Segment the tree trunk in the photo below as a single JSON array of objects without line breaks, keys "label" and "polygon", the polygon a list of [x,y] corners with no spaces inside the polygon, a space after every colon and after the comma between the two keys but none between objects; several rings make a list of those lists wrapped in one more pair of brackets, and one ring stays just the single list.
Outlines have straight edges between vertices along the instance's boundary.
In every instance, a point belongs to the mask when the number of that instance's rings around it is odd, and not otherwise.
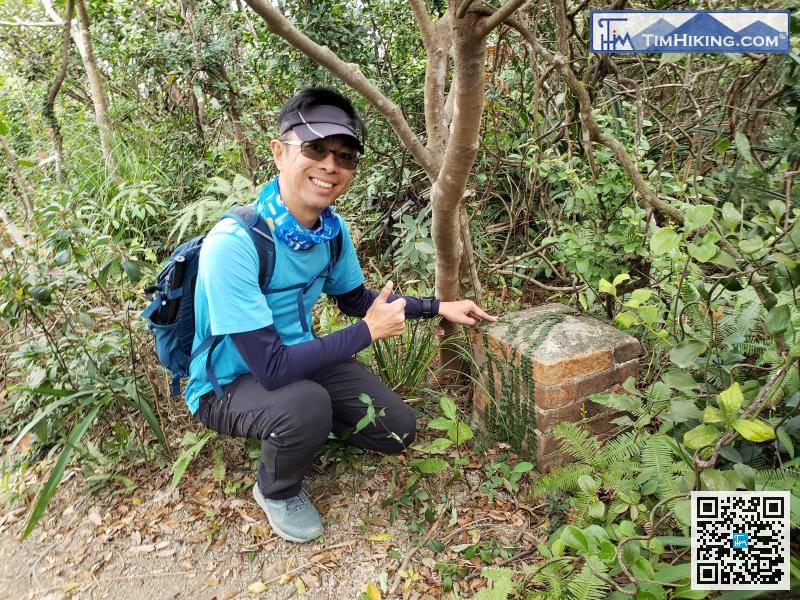
[{"label": "tree trunk", "polygon": [[[476,39],[474,33],[478,16],[469,12],[463,19],[452,19],[454,73],[451,94],[453,98],[453,120],[439,175],[432,188],[431,195],[433,206],[432,236],[436,253],[436,294],[442,301],[451,301],[459,299],[461,295],[459,276],[461,258],[463,250],[461,236],[460,215],[462,211],[467,180],[479,146],[479,137],[484,98],[484,70],[486,55],[485,38]],[[447,343],[447,339],[458,330],[458,326],[444,321],[445,340],[440,355],[443,370],[458,370],[457,351],[453,344]]]},{"label": "tree trunk", "polygon": [[25,176],[20,169],[17,161],[18,159],[15,153],[3,135],[0,135],[0,145],[2,148],[9,166],[11,178],[10,179],[20,199],[25,221],[28,221],[33,215],[33,191]]},{"label": "tree trunk", "polygon": [[113,156],[114,142],[114,133],[109,114],[109,101],[103,84],[102,77],[94,55],[89,26],[89,22],[84,0],[76,0],[78,21],[71,34],[81,56],[86,73],[95,114],[95,118],[99,129],[101,148],[106,167],[109,172],[114,172],[116,164]]},{"label": "tree trunk", "polygon": [[55,165],[56,175],[59,180],[63,179],[63,141],[58,121],[55,112],[55,101],[67,72],[69,48],[74,4],[73,0],[68,0],[61,47],[60,64],[55,80],[48,90],[42,111],[44,118],[50,124],[55,154]]}]

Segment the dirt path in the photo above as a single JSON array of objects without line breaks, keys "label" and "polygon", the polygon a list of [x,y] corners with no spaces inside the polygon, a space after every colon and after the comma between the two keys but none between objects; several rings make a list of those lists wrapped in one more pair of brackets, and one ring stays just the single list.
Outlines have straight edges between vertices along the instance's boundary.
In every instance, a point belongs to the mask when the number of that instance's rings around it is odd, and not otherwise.
[{"label": "dirt path", "polygon": [[[256,597],[266,599],[300,597],[339,600],[357,598],[370,582],[383,591],[382,598],[434,598],[451,596],[442,591],[442,573],[436,561],[449,560],[459,563],[459,553],[424,545],[407,563],[394,594],[387,593],[403,560],[422,542],[429,526],[424,520],[424,506],[449,505],[458,509],[443,516],[432,539],[443,540],[446,548],[483,539],[524,550],[536,541],[530,517],[509,499],[497,498],[491,503],[477,491],[483,469],[474,457],[464,471],[467,478],[447,483],[448,473],[424,480],[418,496],[404,504],[399,501],[411,470],[406,464],[408,457],[383,457],[368,454],[351,460],[349,464],[325,460],[306,482],[326,525],[325,538],[299,546],[276,537],[249,493],[255,476],[247,469],[229,470],[225,482],[234,482],[235,493],[226,494],[214,477],[209,460],[195,460],[177,490],[170,492],[168,469],[125,475],[140,484],[133,490],[106,488],[102,494],[88,494],[78,471],[69,472],[46,517],[24,543],[17,542],[29,508],[21,504],[9,509],[0,518],[0,598],[111,598],[115,599],[208,598],[222,599]],[[482,578],[456,584],[468,597],[483,585]],[[460,562],[477,573],[484,564],[475,557]],[[225,439],[226,457],[230,446],[241,442]],[[398,515],[390,524],[393,504]],[[492,450],[481,458],[490,458],[497,450]]]}]

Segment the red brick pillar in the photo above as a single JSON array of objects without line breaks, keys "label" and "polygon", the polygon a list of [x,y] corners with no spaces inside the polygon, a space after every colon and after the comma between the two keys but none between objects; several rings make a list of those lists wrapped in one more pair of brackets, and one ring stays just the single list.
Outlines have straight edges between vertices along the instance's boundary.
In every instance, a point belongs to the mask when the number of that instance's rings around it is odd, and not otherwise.
[{"label": "red brick pillar", "polygon": [[473,415],[477,425],[495,438],[510,443],[517,451],[535,458],[539,470],[544,471],[567,458],[560,450],[552,432],[560,421],[578,422],[605,439],[619,430],[610,422],[620,414],[587,400],[588,396],[612,389],[637,373],[638,340],[607,324],[581,314],[563,305],[554,303],[504,315],[497,323],[485,326],[473,339],[473,354],[476,360],[477,374],[473,402]]}]

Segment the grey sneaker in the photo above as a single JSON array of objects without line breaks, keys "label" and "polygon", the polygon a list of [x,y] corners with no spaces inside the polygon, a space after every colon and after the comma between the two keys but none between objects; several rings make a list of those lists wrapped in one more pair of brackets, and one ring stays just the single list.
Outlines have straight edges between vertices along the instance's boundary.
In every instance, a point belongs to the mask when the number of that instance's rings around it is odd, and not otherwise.
[{"label": "grey sneaker", "polygon": [[257,503],[266,513],[269,523],[277,534],[284,539],[295,542],[307,542],[319,537],[323,532],[323,526],[321,518],[311,501],[306,491],[302,490],[298,495],[287,499],[277,500],[264,498],[256,482],[253,488],[253,495]]}]

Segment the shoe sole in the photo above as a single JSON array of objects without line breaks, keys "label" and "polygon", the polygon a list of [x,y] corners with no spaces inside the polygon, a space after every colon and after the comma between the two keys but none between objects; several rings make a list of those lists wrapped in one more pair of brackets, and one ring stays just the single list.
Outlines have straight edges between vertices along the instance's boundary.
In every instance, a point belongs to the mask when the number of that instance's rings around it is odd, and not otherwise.
[{"label": "shoe sole", "polygon": [[256,492],[257,486],[257,482],[252,489],[252,493],[255,500],[265,513],[272,528],[278,536],[286,540],[298,543],[304,543],[312,541],[320,536],[316,536],[313,538],[298,538],[290,535],[280,530],[274,523],[265,504],[262,499],[261,494]]}]

